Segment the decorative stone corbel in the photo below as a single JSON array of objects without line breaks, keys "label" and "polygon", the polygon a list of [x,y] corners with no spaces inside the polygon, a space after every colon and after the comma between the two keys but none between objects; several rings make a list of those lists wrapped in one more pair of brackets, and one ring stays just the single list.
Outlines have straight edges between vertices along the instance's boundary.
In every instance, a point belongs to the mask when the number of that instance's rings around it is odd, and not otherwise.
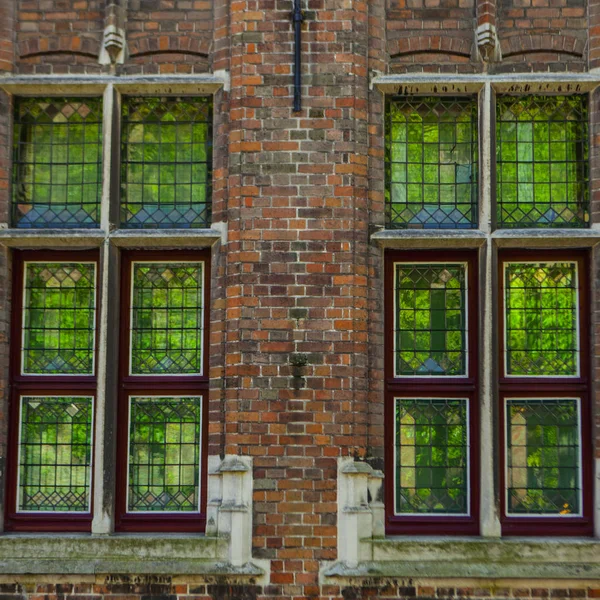
[{"label": "decorative stone corbel", "polygon": [[384,507],[381,497],[381,491],[383,480],[383,473],[374,469],[368,464],[364,462],[357,462],[350,458],[339,459],[338,466],[338,561],[345,563],[346,567],[355,568],[359,563],[372,560],[370,539],[384,536]]},{"label": "decorative stone corbel", "polygon": [[126,48],[126,41],[125,24],[127,8],[127,0],[107,0],[103,40],[99,57],[99,63],[103,65],[110,65],[123,64],[125,60]]},{"label": "decorative stone corbel", "polygon": [[493,62],[499,62],[501,59],[501,55],[500,46],[495,25],[488,22],[477,25],[476,34],[477,48],[481,59],[486,63]]},{"label": "decorative stone corbel", "polygon": [[229,538],[229,544],[227,561],[234,567],[240,567],[251,561],[252,509],[252,458],[234,455],[228,455],[222,461],[216,456],[209,456],[209,472],[206,534]]}]

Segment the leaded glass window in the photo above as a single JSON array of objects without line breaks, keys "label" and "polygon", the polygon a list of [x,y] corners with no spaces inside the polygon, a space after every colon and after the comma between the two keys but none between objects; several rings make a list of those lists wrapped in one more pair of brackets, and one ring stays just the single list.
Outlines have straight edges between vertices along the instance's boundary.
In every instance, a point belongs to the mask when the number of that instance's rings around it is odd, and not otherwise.
[{"label": "leaded glass window", "polygon": [[579,306],[577,268],[576,262],[507,262],[504,267],[505,305],[505,352],[506,374],[513,376],[575,376],[579,374],[578,310]]},{"label": "leaded glass window", "polygon": [[93,401],[92,397],[40,396],[22,396],[20,400],[20,423],[18,489],[18,510],[22,512],[89,512],[90,508]]},{"label": "leaded glass window", "polygon": [[98,226],[102,176],[102,103],[100,98],[17,98],[15,104],[14,131],[12,221],[14,226],[21,228],[93,228]]},{"label": "leaded glass window", "polygon": [[212,145],[211,137],[212,103],[207,97],[189,98],[127,97],[123,102],[121,213],[122,226],[128,228],[200,228],[209,226],[211,213],[211,179]]},{"label": "leaded glass window", "polygon": [[431,264],[423,263],[411,264],[395,263],[395,343],[394,360],[396,376],[457,376],[466,374],[467,364],[467,268],[466,264],[446,263]]},{"label": "leaded glass window", "polygon": [[22,353],[22,373],[27,374],[50,375],[68,374],[90,375],[94,373],[96,304],[96,264],[92,262],[26,262],[25,267],[24,282]]},{"label": "leaded glass window", "polygon": [[477,103],[475,98],[421,97],[405,97],[390,100],[387,110],[386,146],[386,218],[388,228],[475,228],[478,222],[477,207]]},{"label": "leaded glass window", "polygon": [[395,431],[395,514],[429,514],[462,515],[469,513],[469,495],[468,491],[469,469],[468,403],[467,399],[427,398],[396,398]]},{"label": "leaded glass window", "polygon": [[497,187],[498,221],[500,227],[586,227],[589,223],[588,161],[589,157],[587,95],[571,95],[567,96],[500,96],[497,100]]},{"label": "leaded glass window", "polygon": [[172,262],[156,263],[134,262],[132,272],[131,325],[131,374],[173,374],[190,375],[202,373],[203,338],[203,294],[204,262]]},{"label": "leaded glass window", "polygon": [[186,512],[199,510],[200,439],[201,435],[201,412],[202,396],[176,397],[130,397],[129,483],[127,508],[129,512]]},{"label": "leaded glass window", "polygon": [[506,399],[506,423],[507,513],[513,515],[540,515],[573,516],[581,513],[581,474],[579,400],[572,398],[538,398],[516,399]]}]

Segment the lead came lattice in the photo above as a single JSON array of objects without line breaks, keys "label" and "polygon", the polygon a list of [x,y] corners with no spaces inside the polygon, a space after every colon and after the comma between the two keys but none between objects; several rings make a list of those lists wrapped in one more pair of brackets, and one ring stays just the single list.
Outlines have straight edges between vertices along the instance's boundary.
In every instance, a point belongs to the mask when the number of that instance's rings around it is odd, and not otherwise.
[{"label": "lead came lattice", "polygon": [[468,465],[467,400],[463,399],[396,399],[396,513],[453,514],[468,514]]},{"label": "lead came lattice", "polygon": [[199,511],[199,476],[202,397],[146,397],[130,397],[129,493],[128,512],[150,511],[183,512]]},{"label": "lead came lattice", "polygon": [[93,398],[89,397],[46,397],[28,396],[21,398],[21,429],[19,449],[19,486],[18,507],[19,511],[72,512],[86,512],[90,510],[90,482]]},{"label": "lead came lattice", "polygon": [[498,219],[500,227],[587,227],[589,220],[588,160],[588,119],[587,100],[584,95],[565,96],[502,96],[497,99],[497,183]]},{"label": "lead came lattice", "polygon": [[475,228],[477,223],[477,103],[473,98],[408,97],[389,101],[386,136],[386,228]]},{"label": "lead came lattice", "polygon": [[21,228],[93,228],[98,226],[102,176],[102,104],[100,98],[17,98],[15,107],[14,138],[12,222],[15,226]]},{"label": "lead came lattice", "polygon": [[395,367],[397,376],[423,376],[466,375],[466,269],[464,265],[456,264],[411,264],[395,263],[396,287],[395,299],[396,320],[395,343]]},{"label": "lead came lattice", "polygon": [[531,376],[577,376],[579,354],[577,317],[578,305],[577,268],[574,262],[558,263],[506,263],[505,270],[506,371],[508,375]]},{"label": "lead came lattice", "polygon": [[25,277],[23,328],[23,364],[22,369],[24,374],[93,374],[94,368],[95,333],[95,263],[26,263]]},{"label": "lead came lattice", "polygon": [[512,514],[539,514],[568,515],[580,513],[580,448],[579,444],[578,403],[576,399],[507,399],[507,488],[508,500],[507,513]]},{"label": "lead came lattice", "polygon": [[121,220],[123,228],[199,228],[209,226],[211,218],[211,178],[212,150],[211,133],[212,105],[208,98],[138,98],[130,97],[125,100],[123,107]]},{"label": "lead came lattice", "polygon": [[203,296],[203,262],[151,263],[140,263],[133,263],[133,278],[131,322],[131,374],[202,374]]}]

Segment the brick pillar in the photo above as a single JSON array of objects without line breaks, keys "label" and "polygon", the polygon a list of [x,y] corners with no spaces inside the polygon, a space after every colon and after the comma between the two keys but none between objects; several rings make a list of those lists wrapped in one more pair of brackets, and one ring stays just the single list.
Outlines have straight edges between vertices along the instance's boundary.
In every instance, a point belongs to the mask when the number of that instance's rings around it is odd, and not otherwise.
[{"label": "brick pillar", "polygon": [[0,73],[8,73],[13,72],[14,68],[15,56],[16,9],[16,0],[5,0],[0,3]]},{"label": "brick pillar", "polygon": [[273,559],[269,594],[297,596],[318,594],[318,561],[336,559],[336,491],[338,456],[366,456],[368,372],[367,325],[368,213],[367,209],[368,91],[368,2],[328,0],[310,0],[303,25],[303,112],[293,113],[292,65],[294,36],[291,21],[292,1],[238,0],[230,3],[231,76],[228,219],[225,379],[226,397],[225,452],[254,456],[254,557]]},{"label": "brick pillar", "polygon": [[588,0],[588,56],[588,67],[590,70],[600,68],[600,0]]},{"label": "brick pillar", "polygon": [[476,9],[477,20],[476,33],[476,42],[479,55],[486,63],[500,58],[500,49],[497,35],[496,20],[496,0],[477,0]]}]

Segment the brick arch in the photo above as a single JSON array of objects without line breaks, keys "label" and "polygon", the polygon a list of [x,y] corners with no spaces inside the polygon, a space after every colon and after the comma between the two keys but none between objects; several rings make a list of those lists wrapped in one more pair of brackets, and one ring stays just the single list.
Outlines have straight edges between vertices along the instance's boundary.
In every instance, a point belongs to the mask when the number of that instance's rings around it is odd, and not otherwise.
[{"label": "brick arch", "polygon": [[514,56],[543,52],[571,55],[578,57],[583,57],[585,50],[585,40],[577,38],[571,35],[562,35],[558,36],[550,35],[541,35],[520,34],[502,38],[501,43],[502,57],[507,58]]},{"label": "brick arch", "polygon": [[418,36],[405,37],[388,42],[388,52],[391,58],[416,54],[426,54],[437,53],[467,57],[471,57],[472,40],[459,37],[455,37],[440,35],[422,35]]},{"label": "brick arch", "polygon": [[204,38],[183,36],[150,36],[128,42],[129,53],[130,57],[134,58],[159,54],[183,54],[199,56],[207,59],[210,49],[210,42]]},{"label": "brick arch", "polygon": [[98,41],[90,38],[82,38],[78,36],[62,36],[60,37],[47,38],[41,37],[32,37],[22,41],[19,44],[19,52],[20,58],[25,59],[32,58],[38,56],[57,54],[69,54],[83,56],[94,59],[97,59],[100,49]]}]

